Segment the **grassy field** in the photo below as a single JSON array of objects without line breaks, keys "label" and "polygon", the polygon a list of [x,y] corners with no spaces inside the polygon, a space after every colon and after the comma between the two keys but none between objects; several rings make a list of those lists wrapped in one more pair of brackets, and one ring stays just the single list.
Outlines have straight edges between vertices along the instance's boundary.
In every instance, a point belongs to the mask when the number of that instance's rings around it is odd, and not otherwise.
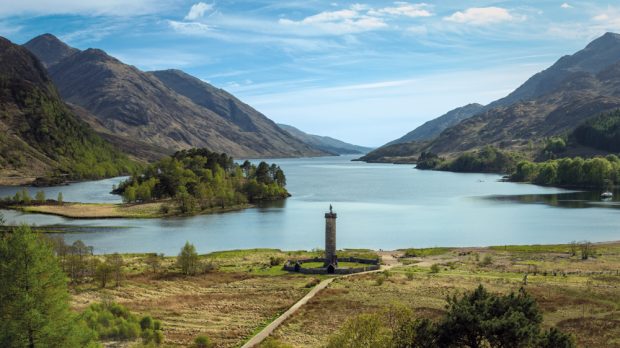
[{"label": "grassy field", "polygon": [[[486,248],[448,248],[422,252],[413,257],[404,250],[378,253],[366,250],[348,250],[339,252],[339,256],[375,257],[379,254],[386,263],[397,264],[392,269],[380,273],[339,277],[275,331],[271,338],[295,347],[320,347],[350,317],[363,313],[381,311],[394,304],[403,304],[413,309],[418,317],[436,318],[443,314],[446,296],[458,294],[482,284],[491,291],[503,293],[518,290],[522,285],[536,298],[543,313],[545,327],[556,326],[575,335],[579,346],[596,347],[620,347],[620,243],[593,244],[593,256],[583,261],[579,254],[571,255],[571,245],[535,246],[502,246]],[[321,255],[321,251],[296,251],[286,252],[274,249],[252,249],[217,252],[200,257],[216,266],[215,270],[202,275],[187,277],[179,275],[174,257],[164,258],[160,272],[153,273],[146,264],[147,254],[124,255],[127,276],[121,287],[101,289],[94,282],[72,287],[73,306],[77,311],[103,299],[119,302],[141,315],[148,314],[163,321],[166,343],[172,346],[189,346],[196,336],[204,334],[210,337],[217,347],[237,347],[287,309],[326,276],[292,274],[281,270],[283,260],[311,258]]]},{"label": "grassy field", "polygon": [[197,335],[207,335],[219,347],[237,347],[287,309],[310,290],[324,276],[309,276],[284,272],[281,265],[272,265],[272,260],[284,260],[295,257],[304,258],[317,256],[319,252],[284,252],[274,249],[253,249],[217,252],[201,256],[201,261],[214,263],[216,270],[205,274],[187,277],[180,275],[175,267],[175,257],[163,258],[160,271],[154,273],[146,263],[147,254],[123,254],[127,276],[121,286],[102,289],[94,282],[72,287],[72,307],[79,311],[93,303],[105,300],[117,302],[142,315],[148,314],[162,321],[165,330],[166,344],[173,346],[189,346]]},{"label": "grassy field", "polygon": [[[11,208],[31,213],[36,213],[56,215],[70,218],[81,219],[112,218],[153,218],[177,216],[175,207],[170,208],[168,213],[164,213],[162,209],[162,205],[170,205],[170,202],[162,201],[164,202],[139,203],[127,204],[95,203],[65,203],[61,205],[55,204],[36,204],[24,206],[17,206]],[[222,208],[210,208],[196,213],[198,214],[219,213],[244,209],[251,206],[246,204]]]},{"label": "grassy field", "polygon": [[[522,285],[536,298],[543,313],[545,327],[556,326],[575,335],[579,347],[620,347],[620,242],[594,245],[596,256],[582,261],[579,255],[571,256],[569,245],[553,246],[470,248],[460,248],[446,249],[443,253],[431,252],[431,256],[399,259],[410,264],[396,267],[387,272],[336,279],[329,288],[319,294],[291,318],[272,335],[275,340],[297,347],[319,347],[349,318],[358,314],[381,311],[394,304],[402,304],[413,309],[418,317],[437,318],[444,312],[446,296],[462,293],[466,290],[472,290],[480,284],[495,292],[517,291]],[[392,253],[401,258],[406,253],[402,250]],[[523,277],[528,271],[527,282]]]}]

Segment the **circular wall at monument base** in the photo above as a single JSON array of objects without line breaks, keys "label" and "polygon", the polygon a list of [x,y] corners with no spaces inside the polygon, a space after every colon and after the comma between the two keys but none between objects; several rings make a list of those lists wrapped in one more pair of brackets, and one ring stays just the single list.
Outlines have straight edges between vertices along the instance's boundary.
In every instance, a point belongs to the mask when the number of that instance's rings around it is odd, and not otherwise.
[{"label": "circular wall at monument base", "polygon": [[[349,268],[335,268],[333,274],[348,274],[357,273],[376,270],[380,269],[379,260],[377,259],[366,259],[350,257],[345,258],[339,258],[338,261],[343,262],[350,262],[368,265],[363,267]],[[305,274],[329,274],[328,267],[312,268],[304,268],[302,263],[315,262],[324,262],[327,260],[323,258],[311,258],[313,259],[288,260],[283,267],[283,270]]]}]

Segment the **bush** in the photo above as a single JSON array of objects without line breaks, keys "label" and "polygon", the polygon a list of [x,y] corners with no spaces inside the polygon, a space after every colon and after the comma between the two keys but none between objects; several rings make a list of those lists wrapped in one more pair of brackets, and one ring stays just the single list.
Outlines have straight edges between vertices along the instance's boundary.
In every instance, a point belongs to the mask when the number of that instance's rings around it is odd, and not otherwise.
[{"label": "bush", "polygon": [[276,257],[272,256],[270,258],[270,264],[271,266],[275,266],[279,265],[283,263],[284,259],[280,257]]},{"label": "bush", "polygon": [[195,338],[193,348],[209,348],[213,347],[213,346],[210,340],[207,336],[203,335],[201,335]]},{"label": "bush", "polygon": [[430,267],[430,273],[439,273],[440,269],[440,268],[439,264],[436,263],[434,264]]},{"label": "bush", "polygon": [[131,341],[141,337],[144,344],[154,343],[158,345],[164,342],[163,328],[160,322],[152,319],[149,315],[139,319],[122,305],[114,303],[100,303],[91,305],[84,312],[82,316],[88,327],[97,333],[100,339],[107,340]]},{"label": "bush", "polygon": [[492,256],[487,254],[487,255],[484,256],[482,260],[479,264],[481,266],[485,267],[490,265],[493,263],[493,259]]}]

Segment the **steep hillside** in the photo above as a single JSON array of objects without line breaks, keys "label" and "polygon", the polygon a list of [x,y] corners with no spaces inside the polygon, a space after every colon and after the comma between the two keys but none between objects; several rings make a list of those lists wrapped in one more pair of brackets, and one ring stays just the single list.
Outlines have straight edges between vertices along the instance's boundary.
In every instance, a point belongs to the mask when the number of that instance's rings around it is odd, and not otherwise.
[{"label": "steep hillside", "polygon": [[365,154],[372,150],[371,148],[350,144],[327,136],[314,135],[306,133],[292,126],[283,124],[278,124],[278,126],[301,141],[325,152],[337,155],[354,154]]},{"label": "steep hillside", "polygon": [[12,43],[4,38],[0,38],[0,129],[2,129],[0,147],[0,174],[3,182],[17,183],[30,181],[37,177],[56,175],[62,174],[71,179],[95,178],[127,174],[136,166],[129,159],[98,136],[83,122],[78,119],[61,100],[57,91],[41,63],[28,50]]},{"label": "steep hillside", "polygon": [[405,143],[413,141],[422,141],[431,140],[439,135],[443,130],[456,124],[467,118],[471,117],[480,112],[485,108],[482,104],[472,103],[461,107],[454,109],[439,117],[432,120],[428,121],[414,130],[408,133],[402,137],[387,144],[388,145]]},{"label": "steep hillside", "polygon": [[567,134],[591,117],[620,107],[620,62],[596,74],[581,72],[572,74],[552,92],[535,100],[515,103],[507,107],[497,107],[475,116],[447,129],[425,149],[435,153],[461,152],[487,145],[493,145],[503,148],[524,150],[530,142],[557,135]]},{"label": "steep hillside", "polygon": [[550,68],[535,75],[508,96],[490,104],[474,116],[466,119],[446,129],[437,137],[427,144],[407,147],[415,152],[403,153],[402,148],[380,148],[381,152],[371,152],[367,157],[381,161],[394,156],[398,151],[398,156],[411,158],[424,151],[451,156],[456,153],[479,148],[486,145],[492,145],[509,150],[531,151],[532,143],[541,142],[544,138],[569,133],[589,118],[620,107],[620,35],[608,33],[590,43],[585,49],[570,56],[563,57]]},{"label": "steep hillside", "polygon": [[500,106],[507,106],[519,101],[533,100],[551,92],[557,89],[575,73],[584,72],[592,74],[597,74],[618,61],[620,56],[620,35],[615,33],[607,33],[602,36],[594,40],[583,49],[572,55],[563,56],[557,62],[547,69],[534,75],[509,95],[490,104],[489,108]]},{"label": "steep hillside", "polygon": [[[137,139],[160,148],[175,150],[197,147],[205,147],[218,152],[225,152],[236,157],[284,157],[325,155],[323,153],[299,141],[277,127],[272,121],[232,96],[184,73],[176,71],[167,71],[148,73],[126,64],[98,49],[88,49],[71,54],[55,64],[48,63],[50,74],[64,99],[68,102],[81,107],[92,113],[111,134],[124,138]],[[40,54],[41,59],[47,58]]]}]

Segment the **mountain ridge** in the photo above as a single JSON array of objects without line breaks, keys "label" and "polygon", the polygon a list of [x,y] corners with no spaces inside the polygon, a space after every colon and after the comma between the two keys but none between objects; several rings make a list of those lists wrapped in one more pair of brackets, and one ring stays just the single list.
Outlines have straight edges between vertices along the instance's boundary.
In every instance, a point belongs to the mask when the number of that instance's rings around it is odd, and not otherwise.
[{"label": "mountain ridge", "polygon": [[323,136],[306,133],[293,126],[279,123],[277,125],[284,130],[300,140],[326,152],[336,155],[357,154],[364,154],[372,150],[372,148],[352,144],[327,136]]},{"label": "mountain ridge", "polygon": [[[304,143],[284,132],[271,120],[230,94],[207,84],[185,73],[172,76],[170,72],[144,72],[109,55],[104,50],[89,48],[69,55],[57,62],[47,62],[51,76],[65,100],[86,110],[96,117],[111,134],[125,138],[138,139],[148,144],[173,151],[195,147],[205,147],[218,152],[225,152],[233,156],[246,158],[319,156],[327,154]],[[229,107],[213,110],[197,103],[201,96],[210,95],[215,99]],[[41,54],[40,59],[50,58]],[[193,90],[187,90],[188,84]]]}]

